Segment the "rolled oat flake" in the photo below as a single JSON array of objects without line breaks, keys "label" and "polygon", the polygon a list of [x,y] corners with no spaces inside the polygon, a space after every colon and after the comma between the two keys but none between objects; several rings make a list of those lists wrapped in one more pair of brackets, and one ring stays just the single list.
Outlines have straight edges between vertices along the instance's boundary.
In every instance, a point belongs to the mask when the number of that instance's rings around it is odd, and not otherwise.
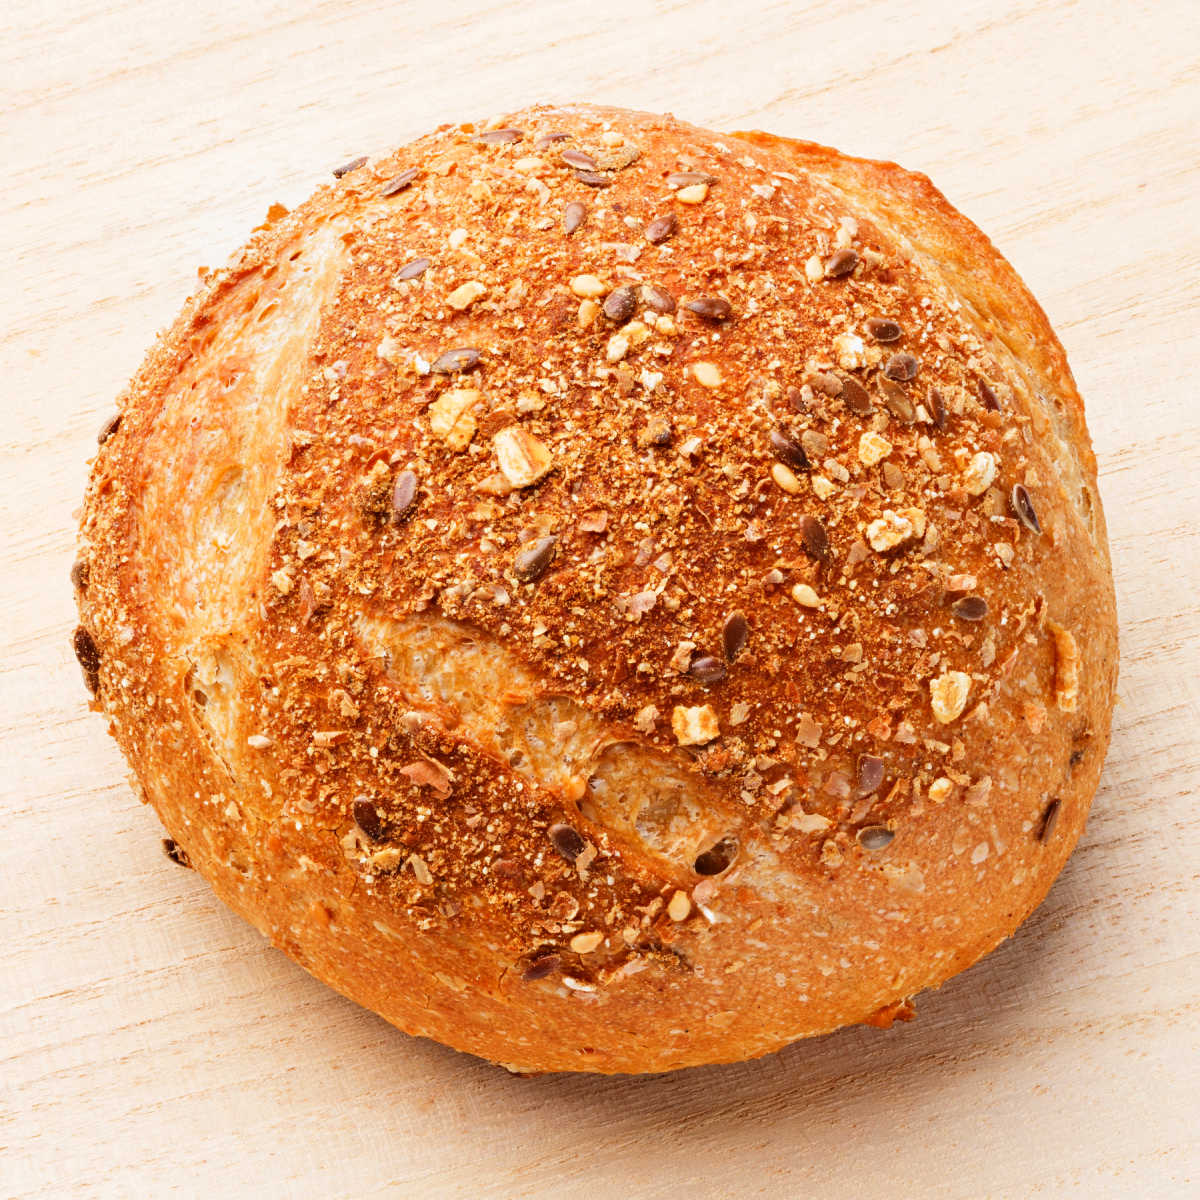
[{"label": "rolled oat flake", "polygon": [[1061,805],[1060,800],[1056,798],[1051,801],[1044,810],[1038,834],[1038,841],[1045,842],[1049,838],[1053,831],[1057,821]]}]

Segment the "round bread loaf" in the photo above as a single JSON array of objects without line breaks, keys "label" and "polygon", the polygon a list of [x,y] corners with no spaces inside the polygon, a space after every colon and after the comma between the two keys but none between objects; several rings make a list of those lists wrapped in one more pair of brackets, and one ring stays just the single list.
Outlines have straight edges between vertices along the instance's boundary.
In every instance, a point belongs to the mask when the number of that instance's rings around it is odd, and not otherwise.
[{"label": "round bread loaf", "polygon": [[923,176],[763,133],[715,134],[670,118],[584,106],[530,109],[489,123],[447,126],[385,158],[355,160],[295,212],[277,207],[227,268],[212,272],[147,358],[103,434],[84,509],[75,645],[90,690],[175,846],[226,902],[314,975],[398,1026],[523,1071],[645,1072],[748,1058],[855,1021],[885,1024],[1006,938],[1042,899],[1082,831],[1108,741],[1118,656],[1107,542],[1084,412],[1058,339],[1014,270]]}]

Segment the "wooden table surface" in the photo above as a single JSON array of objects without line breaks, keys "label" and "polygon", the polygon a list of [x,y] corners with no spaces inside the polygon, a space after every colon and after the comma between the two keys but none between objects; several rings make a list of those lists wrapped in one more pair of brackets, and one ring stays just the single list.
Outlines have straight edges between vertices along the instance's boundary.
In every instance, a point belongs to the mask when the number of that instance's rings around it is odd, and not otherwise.
[{"label": "wooden table surface", "polygon": [[[1200,1196],[1200,524],[1200,13],[1194,0],[787,0],[753,5],[725,0],[408,1],[6,0],[0,18],[0,834],[0,1187],[2,1196],[589,1197]],[[298,203],[335,163],[405,141],[444,121],[489,115],[533,100],[578,98],[667,111],[716,128],[764,127],[922,169],[996,240],[1043,302],[1065,343],[1090,410],[1116,569],[1124,654],[1115,738],[1087,834],[1044,906],[1008,945],[919,1005],[918,1021],[890,1032],[855,1027],[754,1063],[643,1079],[518,1078],[430,1043],[407,1038],[316,983],[216,902],[201,879],[165,860],[154,815],[138,803],[100,718],[89,716],[69,645],[74,518],[97,428],[144,349],[190,291],[198,265],[222,262],[274,202]]]}]

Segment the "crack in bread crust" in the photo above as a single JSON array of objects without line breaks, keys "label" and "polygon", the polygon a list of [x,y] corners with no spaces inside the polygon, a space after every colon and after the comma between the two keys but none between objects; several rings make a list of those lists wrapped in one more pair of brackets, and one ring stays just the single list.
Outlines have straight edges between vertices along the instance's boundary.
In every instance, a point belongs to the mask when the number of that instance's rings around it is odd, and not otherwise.
[{"label": "crack in bread crust", "polygon": [[597,719],[582,703],[554,692],[500,644],[462,624],[423,616],[399,622],[366,617],[359,626],[367,656],[382,655],[385,672],[412,706],[432,708],[446,726],[484,752],[561,798],[564,805],[678,869],[689,870],[699,855],[721,840],[742,819],[726,809],[723,795],[684,763]]}]

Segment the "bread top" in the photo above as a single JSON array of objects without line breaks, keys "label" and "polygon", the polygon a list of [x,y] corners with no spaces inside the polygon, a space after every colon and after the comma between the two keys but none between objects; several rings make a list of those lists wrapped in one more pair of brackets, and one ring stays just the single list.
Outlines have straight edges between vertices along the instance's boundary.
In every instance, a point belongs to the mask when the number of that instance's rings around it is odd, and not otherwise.
[{"label": "bread top", "polygon": [[1081,831],[1107,742],[1116,667],[1115,617],[1104,527],[1082,407],[1058,340],[1014,271],[923,177],[763,134],[715,135],[670,118],[586,106],[531,109],[483,124],[449,125],[387,157],[354,163],[293,213],[277,208],[228,268],[211,273],[129,387],[94,468],[83,521],[80,656],[115,735],[171,834],[222,895],[319,976],[399,1024],[520,1069],[651,1070],[745,1057],[897,1006],[990,950],[1040,901]]}]

